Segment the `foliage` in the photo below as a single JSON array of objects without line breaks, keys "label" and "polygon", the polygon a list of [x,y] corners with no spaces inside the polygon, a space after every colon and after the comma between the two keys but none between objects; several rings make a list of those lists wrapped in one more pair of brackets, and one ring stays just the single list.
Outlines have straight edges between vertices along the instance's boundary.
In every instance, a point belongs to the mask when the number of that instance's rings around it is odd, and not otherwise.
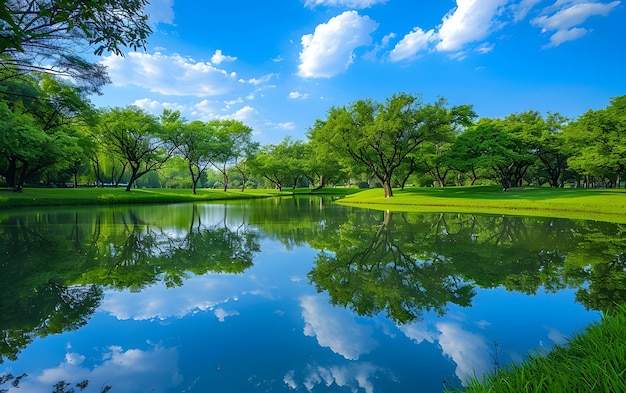
[{"label": "foliage", "polygon": [[359,100],[346,107],[331,108],[325,121],[317,121],[315,125],[309,132],[309,137],[322,154],[333,155],[344,167],[358,166],[371,172],[384,188],[385,197],[393,197],[392,182],[398,168],[405,162],[407,158],[419,145],[428,140],[440,140],[442,134],[447,134],[458,127],[469,125],[475,115],[470,106],[459,106],[447,109],[445,100],[440,99],[432,104],[423,104],[418,97],[403,93],[394,95],[383,104],[368,100]]},{"label": "foliage", "polygon": [[56,75],[70,76],[83,87],[92,91],[97,91],[109,81],[104,65],[91,63],[80,57],[87,47],[91,47],[97,56],[107,51],[122,55],[122,48],[129,47],[133,49],[145,48],[147,38],[152,31],[148,23],[148,15],[144,14],[148,0],[121,1],[117,0],[4,0],[0,5],[0,53],[3,65],[0,75],[0,79],[13,78],[29,72],[44,72]]},{"label": "foliage", "polygon": [[609,107],[596,111],[590,110],[568,125],[564,130],[564,136],[570,156],[568,163],[571,167],[585,175],[593,176],[605,183],[619,184],[621,175],[626,174],[626,144],[623,139],[626,131],[626,96],[612,98]]},{"label": "foliage", "polygon": [[170,143],[167,132],[154,116],[134,106],[123,108],[111,108],[102,112],[98,131],[109,150],[129,166],[131,171],[130,178],[126,187],[126,191],[130,191],[135,182],[142,176],[161,168],[174,153],[175,145]]}]

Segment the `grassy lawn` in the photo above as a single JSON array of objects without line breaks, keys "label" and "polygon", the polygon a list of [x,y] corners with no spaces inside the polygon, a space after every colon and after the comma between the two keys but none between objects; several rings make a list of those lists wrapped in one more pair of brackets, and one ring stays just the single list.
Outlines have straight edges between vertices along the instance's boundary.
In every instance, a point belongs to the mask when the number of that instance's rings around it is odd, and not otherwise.
[{"label": "grassy lawn", "polygon": [[376,209],[415,212],[479,212],[495,214],[511,214],[573,218],[626,223],[626,189],[563,189],[532,187],[513,188],[504,193],[500,187],[492,186],[473,186],[475,187],[409,188],[402,190],[395,190],[392,198],[385,199],[382,189],[373,189],[346,196],[339,203]]},{"label": "grassy lawn", "polygon": [[94,188],[62,189],[26,188],[20,194],[6,190],[0,190],[0,209],[37,206],[86,205],[189,202],[299,195],[312,193],[342,197],[339,203],[375,209],[416,212],[462,212],[543,216],[573,218],[626,223],[626,189],[559,189],[532,187],[514,188],[504,192],[498,186],[473,186],[475,187],[411,188],[394,190],[394,197],[385,200],[382,189],[361,190],[354,188],[326,188],[316,191],[308,189],[285,189],[281,192],[270,189],[257,190],[253,189],[242,191],[238,189],[227,190],[199,189],[197,194],[193,195],[189,189],[136,189],[126,192],[121,188]]},{"label": "grassy lawn", "polygon": [[[300,189],[296,190],[286,189],[281,192],[271,189],[264,189],[260,190],[250,189],[243,192],[239,189],[232,189],[227,191],[210,189],[198,189],[195,196],[190,189],[133,189],[127,193],[124,188],[82,188],[74,189],[52,188],[26,188],[20,193],[7,190],[0,190],[0,209],[39,206],[102,205],[121,204],[172,203],[227,200],[284,196],[290,196],[296,194],[311,194],[311,189]],[[357,189],[324,189],[313,192],[317,194],[343,196],[358,191]]]}]

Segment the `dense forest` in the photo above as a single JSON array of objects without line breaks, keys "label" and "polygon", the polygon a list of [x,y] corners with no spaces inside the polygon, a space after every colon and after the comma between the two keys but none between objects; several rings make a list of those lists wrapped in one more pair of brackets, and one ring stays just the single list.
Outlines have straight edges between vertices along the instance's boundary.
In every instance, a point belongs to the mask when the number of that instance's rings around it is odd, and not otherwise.
[{"label": "dense forest", "polygon": [[322,187],[326,185],[351,185],[361,187],[382,187],[387,197],[393,196],[393,187],[499,184],[505,189],[527,185],[558,187],[619,187],[626,168],[626,144],[620,134],[626,131],[626,96],[610,98],[605,109],[591,110],[572,120],[557,113],[527,111],[500,118],[479,118],[471,104],[450,107],[444,98],[425,103],[419,95],[400,92],[381,102],[365,98],[343,106],[329,108],[325,119],[319,119],[308,128],[306,141],[287,137],[279,143],[262,146],[252,139],[253,128],[236,120],[188,120],[178,111],[166,110],[158,117],[137,107],[95,108],[88,99],[110,81],[103,66],[88,62],[79,55],[89,46],[97,56],[105,51],[121,53],[121,47],[142,48],[151,32],[144,14],[145,0],[96,2],[83,0],[56,4],[57,8],[45,9],[33,1],[2,4],[0,18],[3,34],[0,44],[0,186],[19,191],[25,186],[71,187],[87,186],[188,188],[195,193],[197,188],[242,188]]}]

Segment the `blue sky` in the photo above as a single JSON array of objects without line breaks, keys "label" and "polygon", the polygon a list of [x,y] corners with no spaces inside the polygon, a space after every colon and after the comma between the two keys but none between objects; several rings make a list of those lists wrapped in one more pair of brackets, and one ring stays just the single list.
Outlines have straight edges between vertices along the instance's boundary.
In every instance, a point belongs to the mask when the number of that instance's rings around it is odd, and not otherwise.
[{"label": "blue sky", "polygon": [[472,104],[479,117],[501,117],[524,111],[556,112],[574,119],[588,110],[606,108],[611,97],[626,95],[626,6],[621,0],[441,0],[428,2],[416,0],[212,0],[202,1],[152,0],[148,10],[154,31],[145,52],[127,52],[125,57],[107,55],[99,59],[108,69],[113,83],[92,99],[98,107],[136,105],[158,115],[164,108],[179,109],[188,120],[237,119],[252,127],[255,139],[263,144],[278,143],[286,136],[306,140],[306,132],[316,119],[324,119],[329,109],[367,98],[383,101],[394,93],[404,92],[422,96],[424,103],[444,96],[451,105]]}]

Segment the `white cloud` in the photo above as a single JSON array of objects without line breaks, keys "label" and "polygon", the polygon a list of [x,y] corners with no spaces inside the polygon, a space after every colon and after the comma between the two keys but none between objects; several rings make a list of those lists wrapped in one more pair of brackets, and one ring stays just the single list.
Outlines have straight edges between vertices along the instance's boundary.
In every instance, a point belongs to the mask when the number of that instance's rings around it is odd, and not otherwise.
[{"label": "white cloud", "polygon": [[514,15],[514,22],[518,22],[524,19],[530,11],[536,5],[542,1],[540,0],[523,0],[516,4],[510,5]]},{"label": "white cloud", "polygon": [[221,118],[226,119],[231,119],[238,120],[245,123],[249,123],[260,113],[256,109],[250,106],[245,106],[231,114],[221,116]]},{"label": "white cloud", "polygon": [[[65,358],[57,367],[45,369],[39,374],[35,374],[21,381],[19,390],[27,392],[49,392],[52,385],[61,380],[70,381],[76,381],[89,380],[91,386],[113,386],[113,391],[120,392],[133,392],[142,391],[155,386],[161,389],[172,389],[178,386],[183,382],[183,378],[178,369],[178,350],[174,348],[166,348],[159,346],[154,346],[146,350],[138,349],[124,349],[117,346],[108,347],[101,360],[90,359],[89,366],[85,365],[85,356],[75,353],[66,353]],[[92,360],[95,364],[91,365]]]},{"label": "white cloud", "polygon": [[419,52],[428,50],[429,45],[438,38],[432,29],[427,32],[416,26],[413,31],[402,38],[396,45],[389,55],[390,61],[395,62],[414,58]]},{"label": "white cloud", "polygon": [[298,75],[305,78],[331,77],[345,71],[353,63],[355,56],[354,50],[363,46],[371,45],[372,41],[370,34],[377,29],[378,23],[365,16],[361,16],[355,11],[348,11],[330,19],[327,23],[318,25],[314,33],[302,36],[301,41],[303,49],[300,53],[300,64],[298,68]]},{"label": "white cloud", "polygon": [[147,98],[136,100],[132,104],[138,107],[156,115],[160,115],[164,109],[178,110],[182,113],[188,110],[186,106],[178,103],[170,102],[162,102]]},{"label": "white cloud", "polygon": [[[328,367],[320,366],[308,365],[304,375],[299,379],[294,370],[288,371],[282,380],[291,390],[298,390],[301,386],[310,392],[314,391],[317,385],[324,385],[327,389],[333,384],[348,391],[357,392],[363,391],[367,393],[374,393],[374,385],[372,381],[381,379],[381,376],[388,376],[392,381],[396,381],[394,377],[381,368],[370,363],[352,363],[346,366],[332,366]],[[302,382],[297,381],[302,378]]]},{"label": "white cloud", "polygon": [[238,82],[251,84],[256,86],[267,83],[273,78],[278,76],[278,74],[271,73],[266,75],[259,78],[252,78],[247,80],[241,79]]},{"label": "white cloud", "polygon": [[230,277],[230,280],[225,280],[221,277],[208,275],[199,277],[193,277],[185,281],[185,287],[168,288],[161,284],[150,287],[136,293],[125,291],[108,293],[100,308],[120,320],[150,320],[155,319],[164,320],[171,317],[181,318],[194,312],[210,310],[217,306],[237,297],[242,292],[246,284],[239,276]]},{"label": "white cloud", "polygon": [[451,11],[443,18],[443,22],[438,31],[438,36],[441,41],[437,45],[437,50],[442,51],[457,51],[463,48],[466,44],[484,39],[491,33],[496,30],[501,26],[496,17],[503,11],[502,7],[510,0],[457,0],[457,7]]},{"label": "white cloud", "polygon": [[374,5],[387,2],[389,0],[306,0],[305,7],[313,8],[317,6],[337,6],[350,8],[357,9],[361,9],[368,8]]},{"label": "white cloud", "polygon": [[235,316],[240,315],[240,313],[236,311],[227,311],[220,307],[214,310],[214,313],[220,322],[224,322],[226,317]]},{"label": "white cloud", "polygon": [[294,91],[295,92],[290,92],[288,96],[291,99],[308,99],[310,94],[297,92]]},{"label": "white cloud", "polygon": [[342,356],[348,360],[356,360],[363,354],[368,353],[378,346],[378,342],[371,337],[372,331],[371,327],[360,325],[355,321],[351,313],[345,310],[336,308],[330,305],[318,297],[309,296],[300,297],[300,304],[302,308],[302,316],[305,322],[304,332],[305,336],[316,337],[319,345],[323,347],[328,347],[334,352]]},{"label": "white cloud", "polygon": [[150,24],[155,25],[161,23],[173,25],[174,21],[173,0],[151,0],[146,8],[146,13],[150,15],[149,20]]},{"label": "white cloud", "polygon": [[192,59],[175,54],[170,56],[157,52],[153,54],[134,52],[129,52],[125,58],[111,54],[103,59],[102,63],[107,67],[114,86],[135,86],[165,95],[206,97],[220,95],[233,91],[237,86],[235,74],[215,67],[207,62],[197,62]]},{"label": "white cloud", "polygon": [[211,59],[211,62],[216,65],[218,65],[222,63],[223,62],[233,62],[237,60],[237,57],[223,55],[222,50],[216,50],[214,54]]},{"label": "white cloud", "polygon": [[270,122],[266,122],[265,125],[271,128],[283,130],[288,131],[292,131],[296,129],[296,124],[293,122],[282,122],[278,123]]},{"label": "white cloud", "polygon": [[564,42],[574,40],[580,38],[590,31],[590,30],[577,26],[583,23],[589,18],[593,16],[606,16],[621,3],[618,1],[614,1],[610,3],[588,2],[584,2],[567,0],[561,1],[559,0],[551,7],[544,10],[544,14],[531,20],[531,24],[540,27],[543,33],[550,31],[555,31],[550,38],[550,43],[546,47],[557,46]]},{"label": "white cloud", "polygon": [[468,382],[475,377],[481,379],[490,367],[490,351],[483,336],[463,330],[459,325],[452,323],[438,323],[437,327],[441,334],[439,338],[439,344],[444,354],[448,355],[457,365],[455,373],[460,380],[464,382]]}]

